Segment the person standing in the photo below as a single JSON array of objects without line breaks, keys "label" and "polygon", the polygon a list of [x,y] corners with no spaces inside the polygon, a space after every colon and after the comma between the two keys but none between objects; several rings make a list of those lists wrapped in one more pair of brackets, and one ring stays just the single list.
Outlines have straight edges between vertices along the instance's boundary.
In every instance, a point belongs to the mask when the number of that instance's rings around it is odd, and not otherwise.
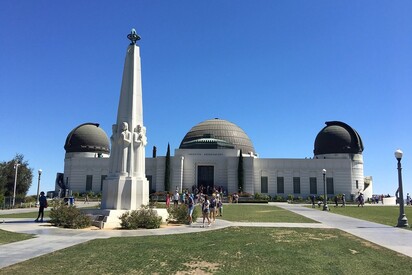
[{"label": "person standing", "polygon": [[166,197],[166,207],[169,208],[170,206],[170,196],[169,192],[167,192]]},{"label": "person standing", "polygon": [[176,190],[174,195],[173,198],[174,203],[174,207],[178,207],[179,198],[179,194],[178,190]]},{"label": "person standing", "polygon": [[315,208],[315,195],[311,195],[310,197],[312,205],[312,208]]},{"label": "person standing", "polygon": [[195,206],[193,197],[188,194],[190,193],[186,193],[186,200],[188,208],[188,219],[189,225],[192,224],[193,220],[192,219],[193,212],[194,210],[194,206]]},{"label": "person standing", "polygon": [[39,222],[39,218],[41,217],[40,222],[43,222],[44,212],[44,208],[47,208],[47,197],[46,199],[45,194],[43,191],[40,193],[39,202],[39,210],[37,220],[36,218],[35,222]]},{"label": "person standing", "polygon": [[210,215],[209,217],[212,222],[215,222],[216,220],[216,216],[217,204],[216,195],[214,192],[210,201],[209,212],[210,210]]},{"label": "person standing", "polygon": [[211,223],[210,220],[209,215],[210,211],[209,207],[210,205],[210,201],[209,203],[208,197],[206,194],[204,197],[204,202],[202,204],[202,208],[203,224],[203,228],[205,225],[205,219],[209,220],[208,221],[208,225],[209,227]]},{"label": "person standing", "polygon": [[346,201],[345,194],[343,194],[342,197],[342,207],[345,207],[346,205]]}]

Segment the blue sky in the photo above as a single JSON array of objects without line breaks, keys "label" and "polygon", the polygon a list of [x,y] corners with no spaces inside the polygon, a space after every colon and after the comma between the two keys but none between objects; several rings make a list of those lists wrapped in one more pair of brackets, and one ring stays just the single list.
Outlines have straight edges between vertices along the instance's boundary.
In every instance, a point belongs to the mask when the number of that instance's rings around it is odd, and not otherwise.
[{"label": "blue sky", "polygon": [[412,1],[238,1],[232,0],[188,1],[78,1],[0,1],[0,121],[3,129],[0,136],[0,160],[8,161],[18,153],[22,153],[36,173],[29,194],[36,194],[38,168],[43,170],[41,190],[53,190],[56,173],[63,172],[66,136],[76,126],[85,122],[98,122],[109,135],[116,118],[125,53],[129,42],[126,36],[134,26],[142,38],[140,42],[142,63],[144,118],[148,139],[146,155],[151,156],[153,146],[157,146],[158,155],[165,155],[168,141],[176,149],[190,128],[205,120],[217,117],[231,121],[241,127],[251,139],[258,154],[263,158],[299,158],[312,157],[315,137],[326,121],[341,120],[356,129],[364,141],[364,171],[374,177],[374,193],[395,193],[397,186],[397,172],[394,151],[400,147],[403,151],[403,179],[405,192],[412,192],[411,100],[412,82]]}]

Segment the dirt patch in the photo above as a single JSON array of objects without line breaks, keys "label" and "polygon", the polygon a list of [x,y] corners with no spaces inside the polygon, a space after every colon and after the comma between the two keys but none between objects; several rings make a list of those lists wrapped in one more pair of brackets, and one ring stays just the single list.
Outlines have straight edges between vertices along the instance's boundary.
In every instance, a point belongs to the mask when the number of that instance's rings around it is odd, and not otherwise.
[{"label": "dirt patch", "polygon": [[175,273],[176,275],[197,274],[204,275],[209,274],[213,274],[219,270],[220,266],[220,264],[203,261],[190,261],[192,262],[184,263],[183,265],[191,269],[187,271],[179,271]]}]

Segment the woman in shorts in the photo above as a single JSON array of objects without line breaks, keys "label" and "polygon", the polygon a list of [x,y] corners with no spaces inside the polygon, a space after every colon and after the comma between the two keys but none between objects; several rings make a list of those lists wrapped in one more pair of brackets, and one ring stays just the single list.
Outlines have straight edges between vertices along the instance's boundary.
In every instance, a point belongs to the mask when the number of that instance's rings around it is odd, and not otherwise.
[{"label": "woman in shorts", "polygon": [[211,223],[209,218],[210,208],[210,203],[206,194],[204,197],[204,202],[202,203],[202,207],[203,223],[203,228],[205,225],[205,219],[209,220],[208,221],[208,225],[209,227]]}]

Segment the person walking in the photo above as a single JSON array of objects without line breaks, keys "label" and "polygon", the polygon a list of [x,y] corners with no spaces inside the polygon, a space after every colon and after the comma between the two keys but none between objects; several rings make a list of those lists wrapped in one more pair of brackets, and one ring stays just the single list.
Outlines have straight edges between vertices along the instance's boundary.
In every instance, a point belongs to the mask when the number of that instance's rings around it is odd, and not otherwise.
[{"label": "person walking", "polygon": [[188,208],[188,219],[189,225],[193,223],[192,217],[194,209],[194,205],[195,206],[193,197],[188,194],[190,193],[186,193],[186,200]]},{"label": "person walking", "polygon": [[43,222],[44,212],[44,208],[47,208],[47,197],[46,199],[45,194],[43,191],[40,193],[39,202],[39,210],[37,220],[36,218],[35,222],[39,222],[39,218],[40,218],[40,222]]},{"label": "person walking", "polygon": [[179,194],[178,190],[176,190],[174,195],[173,197],[174,207],[178,207],[179,198]]},{"label": "person walking", "polygon": [[206,194],[204,197],[204,202],[202,203],[202,207],[203,223],[203,228],[205,225],[205,219],[209,220],[208,221],[208,225],[209,227],[211,223],[210,220],[209,215],[210,211],[209,207],[210,205],[210,201],[209,203],[208,197]]},{"label": "person walking", "polygon": [[312,208],[315,208],[315,195],[311,195],[310,198],[312,204]]},{"label": "person walking", "polygon": [[215,222],[216,220],[217,204],[216,195],[214,192],[210,201],[209,212],[210,210],[210,215],[209,217],[212,222]]},{"label": "person walking", "polygon": [[343,194],[342,197],[342,207],[345,207],[346,205],[346,201],[345,194]]}]

